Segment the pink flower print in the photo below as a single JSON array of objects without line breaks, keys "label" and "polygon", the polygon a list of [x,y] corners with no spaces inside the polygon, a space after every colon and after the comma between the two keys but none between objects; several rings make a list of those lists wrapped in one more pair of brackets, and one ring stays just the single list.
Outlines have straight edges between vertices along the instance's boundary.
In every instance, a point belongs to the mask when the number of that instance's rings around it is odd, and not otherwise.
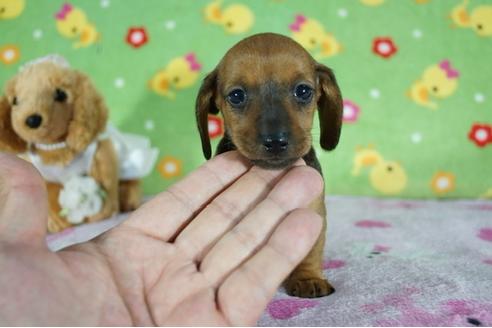
[{"label": "pink flower print", "polygon": [[346,265],[346,262],[342,260],[338,260],[336,259],[334,260],[328,260],[324,262],[322,268],[324,269],[322,270],[331,269],[337,269],[342,267]]},{"label": "pink flower print", "polygon": [[314,307],[319,303],[318,301],[302,299],[277,299],[279,300],[274,300],[267,306],[267,310],[272,318],[285,320],[296,316],[300,314],[302,309],[306,309]]},{"label": "pink flower print", "polygon": [[362,220],[355,223],[355,226],[363,228],[388,228],[392,225],[383,221],[371,220]]},{"label": "pink flower print", "polygon": [[492,242],[492,228],[483,228],[479,230],[478,238],[483,239],[481,240]]},{"label": "pink flower print", "polygon": [[374,252],[385,253],[389,252],[389,251],[391,248],[392,247],[381,245],[375,245],[373,250]]},{"label": "pink flower print", "polygon": [[343,122],[349,123],[353,123],[357,121],[360,113],[360,109],[358,105],[353,102],[349,100],[344,100],[343,103]]}]

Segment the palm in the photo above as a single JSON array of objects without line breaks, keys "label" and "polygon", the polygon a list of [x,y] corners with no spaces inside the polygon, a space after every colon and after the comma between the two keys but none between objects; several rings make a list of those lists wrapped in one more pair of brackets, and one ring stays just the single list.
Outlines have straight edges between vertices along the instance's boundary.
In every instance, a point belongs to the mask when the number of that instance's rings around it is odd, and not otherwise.
[{"label": "palm", "polygon": [[[214,160],[139,209],[125,222],[94,240],[56,253],[50,253],[44,245],[44,235],[45,205],[27,209],[26,218],[33,218],[31,222],[15,226],[13,216],[20,204],[19,195],[0,203],[0,288],[4,301],[0,301],[0,323],[32,324],[123,325],[253,325],[280,283],[309,250],[319,233],[320,221],[312,211],[295,209],[306,206],[321,190],[320,179],[308,168],[297,168],[287,173],[252,169],[242,162],[234,152]],[[34,192],[30,181],[30,188],[19,188],[34,204],[42,204],[43,192]],[[32,172],[24,170],[24,174],[32,181]],[[224,172],[220,177],[212,172]],[[30,316],[23,315],[29,309]]]}]

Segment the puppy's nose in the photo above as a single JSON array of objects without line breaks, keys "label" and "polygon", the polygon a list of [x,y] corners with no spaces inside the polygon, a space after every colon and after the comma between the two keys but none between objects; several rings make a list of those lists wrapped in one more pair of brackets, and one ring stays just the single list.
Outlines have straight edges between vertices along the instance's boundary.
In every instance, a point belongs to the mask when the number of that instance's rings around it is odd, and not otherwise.
[{"label": "puppy's nose", "polygon": [[25,122],[28,127],[34,129],[38,128],[41,124],[42,122],[42,118],[41,116],[37,114],[33,114],[33,115],[27,117],[26,121]]},{"label": "puppy's nose", "polygon": [[279,154],[288,149],[288,138],[286,133],[279,133],[277,134],[263,135],[261,138],[263,146],[264,146],[265,150],[271,153],[275,154]]}]

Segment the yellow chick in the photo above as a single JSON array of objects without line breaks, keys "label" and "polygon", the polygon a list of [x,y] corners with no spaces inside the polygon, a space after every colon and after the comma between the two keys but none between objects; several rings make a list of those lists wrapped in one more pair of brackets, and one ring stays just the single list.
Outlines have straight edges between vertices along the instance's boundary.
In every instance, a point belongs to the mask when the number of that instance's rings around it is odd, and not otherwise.
[{"label": "yellow chick", "polygon": [[453,27],[467,28],[471,28],[480,36],[487,37],[492,35],[492,5],[484,5],[478,6],[472,10],[471,14],[468,14],[467,10],[468,0],[464,0],[462,3],[454,7],[449,15],[453,23]]},{"label": "yellow chick", "polygon": [[254,23],[254,15],[248,7],[242,4],[232,4],[225,9],[221,9],[222,0],[215,0],[205,7],[204,14],[206,21],[223,26],[226,32],[230,34],[239,34],[244,33],[251,29]]},{"label": "yellow chick", "polygon": [[360,0],[364,5],[373,6],[378,6],[384,3],[385,0]]},{"label": "yellow chick", "polygon": [[93,24],[88,21],[85,13],[81,9],[74,7],[69,3],[65,3],[62,7],[59,12],[55,14],[57,28],[60,34],[70,39],[79,37],[78,41],[73,44],[73,48],[87,47],[96,42],[99,38],[99,34]]},{"label": "yellow chick", "polygon": [[302,15],[297,15],[293,24],[289,24],[289,28],[292,32],[292,38],[309,51],[317,51],[313,56],[317,59],[321,59],[333,56],[339,53],[342,49],[342,47],[335,37],[331,34],[326,32],[321,24],[317,20],[310,18],[309,19]]},{"label": "yellow chick", "polygon": [[438,104],[430,99],[432,98],[443,99],[452,95],[457,90],[458,82],[459,72],[453,68],[448,60],[443,60],[437,65],[432,65],[425,70],[420,80],[416,81],[410,88],[407,94],[415,103],[430,109],[438,109]]},{"label": "yellow chick", "polygon": [[359,146],[356,149],[356,154],[354,158],[353,164],[353,168],[351,173],[353,176],[357,176],[360,174],[360,170],[364,167],[372,166],[382,161],[383,159],[377,150],[375,150],[373,145],[370,145],[366,148]]},{"label": "yellow chick", "polygon": [[370,167],[369,180],[374,189],[384,194],[391,195],[400,193],[406,186],[407,182],[407,176],[404,169],[399,163],[392,161],[386,161],[374,147],[373,145],[370,145],[366,148],[358,146],[354,157],[353,166],[351,174],[354,176],[358,176],[363,167]]},{"label": "yellow chick", "polygon": [[153,91],[170,99],[174,99],[176,95],[174,90],[179,90],[187,88],[193,85],[197,80],[201,69],[201,65],[197,60],[194,53],[190,53],[184,56],[172,59],[164,69],[156,73],[149,82],[149,86]]},{"label": "yellow chick", "polygon": [[453,23],[452,27],[468,27],[470,23],[470,18],[467,12],[466,8],[468,4],[469,0],[463,0],[463,2],[453,8],[449,16]]},{"label": "yellow chick", "polygon": [[492,199],[492,188],[490,188],[481,195],[480,194],[479,198],[484,199]]},{"label": "yellow chick", "polygon": [[25,7],[25,0],[0,0],[0,19],[12,19],[18,17],[23,11]]},{"label": "yellow chick", "polygon": [[394,195],[399,193],[406,187],[407,181],[407,176],[405,171],[402,166],[398,163],[393,161],[386,161],[384,160],[377,163],[372,169],[369,175],[370,182],[374,189],[384,194],[389,195]]},{"label": "yellow chick", "polygon": [[482,5],[484,6],[479,6],[475,8],[472,12],[470,16],[470,20],[471,26],[479,36],[492,36],[492,5]]}]

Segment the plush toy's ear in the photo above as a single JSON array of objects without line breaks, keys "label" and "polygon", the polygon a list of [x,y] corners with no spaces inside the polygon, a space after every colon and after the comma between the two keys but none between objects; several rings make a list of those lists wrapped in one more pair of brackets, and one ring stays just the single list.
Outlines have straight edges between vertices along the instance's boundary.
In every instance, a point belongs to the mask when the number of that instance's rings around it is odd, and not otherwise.
[{"label": "plush toy's ear", "polygon": [[343,102],[340,90],[335,77],[331,69],[319,63],[316,68],[319,84],[320,92],[320,96],[318,100],[318,112],[320,123],[320,143],[322,148],[326,150],[333,150],[338,144],[341,132],[343,112]]},{"label": "plush toy's ear", "polygon": [[210,159],[211,155],[211,148],[208,127],[208,113],[217,114],[219,111],[215,103],[215,98],[217,87],[217,70],[214,70],[205,77],[200,88],[196,101],[195,110],[198,128],[201,139],[203,153],[206,159]]},{"label": "plush toy's ear", "polygon": [[103,98],[96,89],[88,77],[83,73],[76,71],[71,71],[70,74],[75,74],[76,85],[76,89],[72,90],[73,96],[73,116],[72,120],[69,124],[68,131],[68,135],[66,140],[68,147],[78,153],[86,149],[87,146],[96,139],[98,135],[105,131],[108,115],[108,111]]},{"label": "plush toy's ear", "polygon": [[[4,151],[16,153],[24,153],[27,149],[27,143],[20,138],[13,129],[11,117],[11,105],[7,96],[3,95],[0,98],[0,151]],[[14,80],[7,82],[6,93],[13,92],[13,88]],[[13,99],[10,100],[13,101],[14,96],[13,94],[9,96]]]}]

